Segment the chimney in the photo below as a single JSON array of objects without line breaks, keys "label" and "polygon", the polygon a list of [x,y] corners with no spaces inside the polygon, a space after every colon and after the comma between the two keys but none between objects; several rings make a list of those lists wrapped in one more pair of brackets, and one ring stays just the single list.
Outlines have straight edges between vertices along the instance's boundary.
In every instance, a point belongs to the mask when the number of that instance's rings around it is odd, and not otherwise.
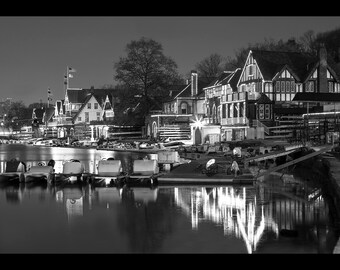
[{"label": "chimney", "polygon": [[319,58],[319,63],[318,78],[318,82],[319,92],[322,93],[328,92],[328,88],[327,71],[327,52],[324,44],[322,43],[320,46],[318,54]]},{"label": "chimney", "polygon": [[196,96],[198,91],[198,77],[197,79],[198,75],[197,72],[194,70],[192,70],[191,73],[191,94],[192,96]]}]

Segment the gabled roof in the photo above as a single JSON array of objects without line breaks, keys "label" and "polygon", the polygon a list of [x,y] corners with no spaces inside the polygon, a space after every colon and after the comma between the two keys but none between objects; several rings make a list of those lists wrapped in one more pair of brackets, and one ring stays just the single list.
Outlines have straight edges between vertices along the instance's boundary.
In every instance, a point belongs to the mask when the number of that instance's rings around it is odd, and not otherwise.
[{"label": "gabled roof", "polygon": [[77,113],[72,116],[72,119],[75,120],[82,111],[83,109],[91,98],[94,97],[96,100],[96,98],[93,94],[89,93],[86,97],[81,106],[77,112]]},{"label": "gabled roof", "polygon": [[43,121],[45,122],[48,121],[54,116],[55,112],[55,108],[53,107],[49,107],[48,109],[47,107],[45,112]]},{"label": "gabled roof", "polygon": [[272,80],[275,75],[283,69],[286,64],[301,80],[304,80],[311,71],[315,66],[318,61],[318,58],[309,54],[298,52],[269,51],[261,50],[252,50],[252,54],[265,80]]},{"label": "gabled roof", "polygon": [[212,87],[218,85],[225,85],[229,83],[230,76],[231,77],[234,73],[234,71],[223,71],[223,73],[221,74],[204,88]]},{"label": "gabled roof", "polygon": [[238,68],[234,71],[234,72],[232,76],[228,79],[230,85],[233,91],[237,91],[237,84],[242,73],[242,69]]},{"label": "gabled roof", "polygon": [[219,77],[215,79],[210,83],[208,85],[205,89],[211,87],[218,85],[227,85],[229,84],[233,91],[237,91],[237,84],[241,75],[242,71],[240,68],[238,68],[233,71],[224,71]]},{"label": "gabled roof", "polygon": [[113,97],[117,97],[118,95],[119,90],[115,89],[108,88],[106,89],[96,89],[92,87],[93,88],[76,90],[74,89],[67,89],[67,93],[68,97],[70,103],[84,103],[85,100],[88,96],[93,95],[95,96],[98,102],[102,106],[106,98],[108,95],[111,102]]},{"label": "gabled roof", "polygon": [[83,103],[83,102],[85,98],[87,93],[81,89],[80,90],[74,89],[67,89],[68,102],[69,101],[71,103]]},{"label": "gabled roof", "polygon": [[[204,90],[213,80],[216,80],[216,77],[199,77],[198,75],[197,93],[196,97],[201,97],[205,95]],[[184,90],[177,96],[175,97],[191,97],[191,81]]]},{"label": "gabled roof", "polygon": [[261,103],[273,103],[273,101],[269,99],[269,98],[266,94],[262,93],[260,93],[260,97],[257,99],[255,103],[259,104],[259,103],[263,104]]},{"label": "gabled roof", "polygon": [[58,113],[58,114],[63,113],[64,115],[65,111],[65,107],[64,100],[57,100],[56,103],[56,109]]}]

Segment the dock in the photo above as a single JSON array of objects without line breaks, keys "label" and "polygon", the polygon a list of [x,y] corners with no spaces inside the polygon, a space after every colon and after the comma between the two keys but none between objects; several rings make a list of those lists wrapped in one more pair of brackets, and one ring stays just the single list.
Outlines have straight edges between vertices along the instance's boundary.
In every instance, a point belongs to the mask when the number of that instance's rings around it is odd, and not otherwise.
[{"label": "dock", "polygon": [[235,183],[242,184],[252,184],[255,180],[254,176],[250,172],[246,171],[242,174],[235,177],[234,174],[228,174],[225,172],[219,172],[211,176],[208,176],[204,173],[202,173],[202,165],[206,165],[201,162],[196,161],[192,161],[192,162],[179,166],[168,173],[157,178],[158,184],[169,183],[175,183],[200,184],[204,183],[227,184],[225,183],[231,184]]},{"label": "dock", "polygon": [[331,150],[332,148],[332,146],[326,146],[315,152],[305,155],[301,157],[285,163],[278,166],[273,167],[257,175],[257,178],[264,176],[271,173],[285,168],[296,164],[300,162],[308,159],[326,152]]},{"label": "dock", "polygon": [[291,150],[287,150],[289,151],[284,150],[280,151],[273,151],[265,154],[259,155],[258,155],[254,157],[245,158],[244,161],[245,162],[257,162],[266,160],[271,159],[275,159],[275,158],[283,156],[288,155],[294,152],[299,151],[299,149],[293,149]]}]

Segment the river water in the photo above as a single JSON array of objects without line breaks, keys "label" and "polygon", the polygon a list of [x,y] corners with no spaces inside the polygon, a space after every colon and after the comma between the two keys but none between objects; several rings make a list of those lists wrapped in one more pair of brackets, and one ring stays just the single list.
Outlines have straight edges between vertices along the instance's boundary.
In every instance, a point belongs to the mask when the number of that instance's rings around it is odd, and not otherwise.
[{"label": "river water", "polygon": [[[337,230],[333,225],[329,208],[320,188],[316,184],[291,175],[278,176],[272,175],[249,185],[209,185],[173,186],[157,185],[153,187],[94,187],[90,184],[82,185],[75,184],[60,186],[52,184],[29,185],[25,184],[0,185],[0,253],[116,253],[191,253],[245,254],[254,253],[332,253],[338,237]],[[73,157],[84,163],[87,171],[94,172],[98,160],[112,156],[116,159],[121,159],[125,168],[130,169],[132,160],[145,155],[92,149],[78,149],[13,144],[0,146],[0,164],[2,172],[5,161],[18,156],[30,166],[40,161],[57,160],[56,172],[61,171],[62,162]]]}]

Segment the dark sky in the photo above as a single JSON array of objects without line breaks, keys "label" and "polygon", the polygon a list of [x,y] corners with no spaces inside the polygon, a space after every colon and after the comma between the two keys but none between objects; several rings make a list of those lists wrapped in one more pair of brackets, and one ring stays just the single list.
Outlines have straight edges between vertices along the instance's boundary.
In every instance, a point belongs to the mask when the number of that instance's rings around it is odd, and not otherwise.
[{"label": "dark sky", "polygon": [[299,38],[310,29],[316,33],[330,31],[340,27],[340,17],[322,16],[312,17],[302,16],[262,17],[238,16],[212,17],[180,16],[153,16],[149,17],[127,16],[107,17],[61,16],[41,17],[25,16],[19,17],[5,16],[0,18],[0,74],[1,90],[0,99],[12,98],[13,101],[23,101],[27,106],[31,103],[40,101],[47,102],[47,90],[50,86],[53,97],[53,101],[64,98],[63,77],[68,66],[73,68],[77,71],[70,80],[70,87],[88,88],[92,86],[99,88],[107,84],[114,84],[113,77],[113,64],[126,55],[125,50],[127,44],[142,37],[150,38],[162,44],[164,55],[171,57],[177,64],[179,72],[184,75],[191,71],[196,64],[212,53],[233,57],[236,50],[246,46],[250,43],[262,42],[266,39],[285,40],[292,37]]}]

